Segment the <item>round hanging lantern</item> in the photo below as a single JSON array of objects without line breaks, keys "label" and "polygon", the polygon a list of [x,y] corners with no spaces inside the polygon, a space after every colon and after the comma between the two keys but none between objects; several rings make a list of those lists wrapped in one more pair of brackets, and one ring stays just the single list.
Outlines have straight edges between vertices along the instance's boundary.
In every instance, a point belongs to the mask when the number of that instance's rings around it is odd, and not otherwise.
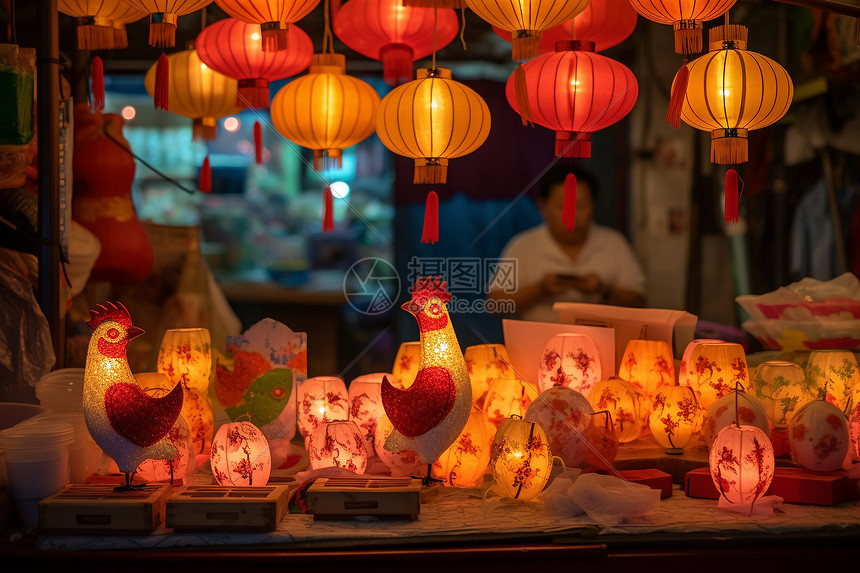
[{"label": "round hanging lantern", "polygon": [[494,380],[501,378],[514,378],[514,373],[510,365],[507,351],[503,344],[484,344],[467,347],[464,353],[464,357],[469,374],[472,387],[472,401],[481,408],[490,386]]},{"label": "round hanging lantern", "polygon": [[392,374],[401,384],[403,388],[407,388],[413,384],[419,370],[421,350],[421,346],[419,341],[404,342],[400,345],[392,367]]},{"label": "round hanging lantern", "polygon": [[807,403],[817,398],[809,390],[805,374],[801,366],[792,362],[780,361],[767,361],[757,366],[752,383],[755,397],[760,401],[772,425],[776,428],[786,428],[797,410]]},{"label": "round hanging lantern", "polygon": [[767,416],[762,405],[754,397],[743,391],[733,391],[729,393],[716,401],[707,411],[706,418],[703,428],[703,436],[708,445],[712,444],[715,437],[721,429],[730,424],[754,426],[759,428],[770,437],[770,429]]},{"label": "round hanging lantern", "polygon": [[770,485],[774,474],[774,452],[769,438],[760,428],[742,425],[738,426],[733,424],[722,429],[716,436],[709,455],[709,466],[712,479],[718,491],[729,502],[735,504],[751,505],[766,492]]},{"label": "round hanging lantern", "polygon": [[450,69],[418,69],[417,79],[402,85],[389,92],[380,103],[377,121],[377,134],[383,144],[395,154],[415,158],[414,183],[435,184],[446,184],[448,160],[470,154],[483,144],[489,134],[491,122],[489,109],[484,101],[474,90],[452,79]]},{"label": "round hanging lantern", "polygon": [[[168,55],[169,67],[168,90],[169,94],[167,111],[193,119],[193,138],[216,139],[216,122],[219,118],[239,112],[240,108],[236,106],[237,81],[215,71],[201,61],[196,50],[185,50]],[[148,93],[154,97],[156,80],[156,64],[147,71],[145,78],[145,86]]]},{"label": "round hanging lantern", "polygon": [[[522,65],[523,80],[517,82],[518,71],[511,75],[506,83],[506,96],[509,104],[527,121],[532,121],[556,132],[555,155],[561,157],[591,157],[591,133],[607,127],[622,119],[630,112],[638,97],[638,83],[632,72],[625,65],[594,52],[594,42],[574,41],[567,43],[558,43],[556,53],[542,55]],[[518,87],[527,91],[517,96]]]},{"label": "round hanging lantern", "polygon": [[595,411],[608,410],[614,422],[614,428],[620,443],[628,443],[639,437],[642,431],[648,424],[650,409],[646,399],[627,381],[617,377],[613,377],[609,379],[601,381],[593,386],[587,397],[589,402]]},{"label": "round hanging lantern", "polygon": [[612,463],[617,455],[619,448],[619,442],[612,418],[608,411],[604,410],[593,413],[587,432],[587,439],[589,446],[587,457],[587,465],[593,468],[609,471],[614,469]]},{"label": "round hanging lantern", "polygon": [[416,451],[410,449],[393,452],[388,451],[384,447],[385,442],[394,429],[394,428],[387,415],[382,415],[377,424],[376,433],[374,437],[374,446],[376,454],[380,459],[390,470],[392,476],[402,476],[419,475],[422,469],[426,470],[426,465],[421,462]]},{"label": "round hanging lantern", "polygon": [[284,50],[288,48],[288,24],[298,21],[310,13],[318,4],[320,0],[217,0],[217,5],[232,17],[251,23],[260,25],[262,34],[262,51],[273,51]]},{"label": "round hanging lantern", "polygon": [[149,45],[159,47],[173,47],[175,43],[175,33],[179,17],[199,10],[212,2],[212,0],[185,0],[181,1],[171,0],[122,0],[150,16],[149,39]]},{"label": "round hanging lantern", "polygon": [[536,55],[542,31],[574,18],[586,8],[589,0],[572,0],[561,2],[542,2],[538,0],[526,0],[502,3],[491,0],[465,0],[467,6],[471,9],[483,20],[501,29],[512,33],[512,59],[517,61],[530,59]]},{"label": "round hanging lantern", "polygon": [[490,459],[489,442],[486,425],[482,412],[473,406],[468,419],[464,428],[456,440],[439,457],[432,465],[432,476],[443,481],[444,485],[456,487],[471,487],[482,479]]},{"label": "round hanging lantern", "polygon": [[680,117],[690,125],[698,129],[711,132],[711,161],[720,164],[736,164],[748,161],[748,131],[772,125],[786,114],[793,97],[793,83],[785,69],[773,60],[755,52],[747,51],[747,28],[739,25],[717,26],[710,30],[710,52],[688,64],[689,77]]},{"label": "round hanging lantern", "polygon": [[374,439],[378,421],[384,414],[384,410],[381,399],[382,378],[385,377],[396,386],[398,382],[392,381],[392,374],[374,373],[356,377],[350,384],[348,388],[349,404],[349,419],[355,422],[364,436],[365,444],[368,456],[374,455]]},{"label": "round hanging lantern", "polygon": [[546,433],[552,452],[561,458],[567,467],[585,467],[588,449],[587,432],[593,410],[586,398],[579,393],[567,387],[553,387],[540,394],[527,409],[525,419],[539,423]]},{"label": "round hanging lantern", "polygon": [[[620,44],[632,34],[637,24],[638,14],[631,6],[629,0],[590,0],[584,10],[572,19],[547,29],[542,32],[538,49],[539,53],[550,53],[555,51],[556,43],[560,41],[569,42],[575,40],[595,42],[595,51],[600,52]],[[512,33],[493,25],[494,32],[506,41],[511,41]]]},{"label": "round hanging lantern", "polygon": [[680,386],[691,385],[686,381],[691,377],[695,378],[696,374],[692,360],[692,353],[698,345],[705,343],[719,343],[724,341],[717,339],[694,339],[686,346],[682,358],[678,374],[678,385]]},{"label": "round hanging lantern", "polygon": [[674,359],[671,350],[666,342],[661,340],[652,340],[632,339],[628,341],[619,367],[618,376],[629,383],[648,400],[651,402],[661,387],[675,385]]},{"label": "round hanging lantern", "polygon": [[841,469],[850,445],[848,422],[838,407],[822,400],[815,400],[803,406],[792,419],[789,425],[788,441],[792,460],[807,469],[817,471],[833,471]]},{"label": "round hanging lantern", "polygon": [[590,337],[584,334],[564,333],[553,336],[545,346],[539,366],[538,377],[538,391],[542,392],[552,387],[561,386],[568,387],[586,395],[601,378],[602,373],[599,354],[596,346]]},{"label": "round hanging lantern", "polygon": [[311,62],[313,51],[313,44],[308,35],[297,26],[291,26],[288,31],[288,49],[275,52],[266,52],[261,49],[261,25],[249,23],[233,18],[228,18],[216,22],[203,29],[196,39],[195,45],[201,60],[215,71],[238,80],[237,106],[244,107],[265,108],[269,106],[269,83],[273,81],[293,76],[307,69]]},{"label": "round hanging lantern", "polygon": [[122,45],[122,39],[116,35],[115,24],[123,24],[137,21],[148,14],[123,0],[58,0],[57,5],[60,12],[76,18],[77,48],[83,50],[103,50],[127,47]]},{"label": "round hanging lantern", "polygon": [[220,427],[213,438],[211,456],[210,460],[213,476],[218,484],[224,486],[263,486],[267,484],[271,469],[271,458],[267,439],[253,423],[243,421],[225,424]]},{"label": "round hanging lantern", "polygon": [[369,58],[382,61],[384,82],[393,86],[412,80],[413,62],[434,52],[434,36],[436,51],[444,48],[457,36],[459,24],[455,11],[451,9],[437,9],[406,6],[399,0],[350,0],[342,5],[333,16],[333,29],[336,36],[350,48]]},{"label": "round hanging lantern", "polygon": [[372,134],[376,123],[376,116],[379,97],[370,85],[345,73],[345,57],[341,54],[314,54],[308,74],[295,79],[282,88],[272,100],[271,111],[273,125],[283,136],[297,144],[314,150],[314,170],[322,170],[330,167],[340,168],[342,164],[342,149],[357,144]]},{"label": "round hanging lantern", "polygon": [[856,389],[860,390],[860,369],[856,358],[852,351],[838,350],[817,350],[811,352],[806,367],[806,375],[811,391],[819,395],[815,396],[833,404],[843,412],[850,412],[852,397],[852,391]]},{"label": "round hanging lantern", "polygon": [[503,420],[516,415],[522,418],[536,394],[535,390],[527,383],[521,380],[512,378],[497,378],[491,383],[483,405],[483,413],[495,432]]},{"label": "round hanging lantern", "polygon": [[335,421],[322,423],[311,435],[308,442],[308,450],[311,469],[315,470],[328,467],[343,468],[359,475],[364,473],[367,466],[368,454],[365,445],[364,436],[354,421],[339,420]]},{"label": "round hanging lantern", "polygon": [[493,442],[490,463],[496,484],[500,487],[505,496],[523,501],[529,501],[540,493],[548,481],[552,467],[552,455],[547,436],[539,423],[522,420],[516,416],[502,420]]},{"label": "round hanging lantern", "polygon": [[724,14],[735,4],[735,0],[630,0],[632,7],[645,18],[661,24],[673,24],[675,52],[683,54],[697,53],[702,50],[702,36],[703,22],[716,18]]},{"label": "round hanging lantern", "polygon": [[329,376],[322,376],[308,379],[300,383],[298,391],[298,427],[302,436],[306,438],[311,434],[323,423],[338,420],[348,420],[349,396],[345,384],[341,378]]},{"label": "round hanging lantern", "polygon": [[682,454],[684,449],[696,436],[701,423],[702,411],[691,388],[684,386],[667,386],[659,389],[654,399],[649,421],[649,426],[654,439],[671,454]]},{"label": "round hanging lantern", "polygon": [[[692,370],[688,369],[687,383],[696,393],[699,404],[704,409],[708,409],[720,398],[728,394],[739,384],[743,387],[747,387],[749,380],[745,353],[742,346],[738,344],[725,342],[703,343],[695,348],[691,356]],[[689,374],[694,371],[694,375]]]}]

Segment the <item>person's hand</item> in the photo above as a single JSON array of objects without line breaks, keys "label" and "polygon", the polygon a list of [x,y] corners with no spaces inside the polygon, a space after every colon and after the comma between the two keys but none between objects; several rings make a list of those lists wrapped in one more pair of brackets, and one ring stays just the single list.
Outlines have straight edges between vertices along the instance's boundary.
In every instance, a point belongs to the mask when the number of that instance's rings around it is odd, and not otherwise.
[{"label": "person's hand", "polygon": [[585,293],[592,293],[605,294],[609,286],[602,282],[600,278],[595,274],[591,273],[589,274],[583,275],[571,278],[570,284],[575,288]]},{"label": "person's hand", "polygon": [[553,273],[549,273],[541,280],[541,287],[544,292],[551,294],[560,294],[574,287],[577,279],[576,277],[561,275]]}]

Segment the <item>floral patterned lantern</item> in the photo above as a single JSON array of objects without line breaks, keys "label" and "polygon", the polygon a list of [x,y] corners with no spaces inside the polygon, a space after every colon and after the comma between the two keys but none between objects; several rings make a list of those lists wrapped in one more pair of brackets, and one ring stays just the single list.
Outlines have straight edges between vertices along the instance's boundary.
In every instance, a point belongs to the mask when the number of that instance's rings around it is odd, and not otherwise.
[{"label": "floral patterned lantern", "polygon": [[548,439],[540,424],[522,420],[517,415],[504,420],[500,425],[492,446],[490,463],[496,483],[507,497],[528,502],[540,493],[548,481],[552,467],[552,456]]},{"label": "floral patterned lantern", "polygon": [[850,412],[852,395],[855,388],[860,389],[860,369],[856,358],[851,351],[837,350],[816,350],[811,353],[806,368],[806,376],[812,392],[818,394],[818,398],[824,399],[837,407],[843,412]]},{"label": "floral patterned lantern", "polygon": [[717,400],[730,392],[739,384],[746,388],[749,382],[745,352],[740,344],[724,342],[703,343],[694,348],[691,359],[695,376],[688,375],[686,382],[696,393],[699,404],[704,409],[710,408]]},{"label": "floral patterned lantern", "polygon": [[399,348],[392,367],[392,375],[401,382],[402,387],[407,388],[412,385],[419,370],[421,346],[419,341],[409,341],[401,344]]},{"label": "floral patterned lantern", "polygon": [[770,435],[770,430],[767,416],[761,403],[751,395],[741,390],[735,390],[719,399],[708,409],[703,429],[703,436],[706,442],[710,445],[721,429],[730,424],[738,424],[759,427],[765,434]]},{"label": "floral patterned lantern", "polygon": [[489,443],[485,421],[482,412],[473,406],[465,427],[456,440],[432,465],[432,476],[442,480],[445,485],[456,487],[471,487],[482,479],[490,459]]},{"label": "floral patterned lantern", "polygon": [[368,456],[363,435],[354,421],[339,420],[330,422],[323,422],[311,435],[308,442],[310,465],[312,470],[330,467],[343,468],[357,474],[363,474],[367,466]]},{"label": "floral patterned lantern", "polygon": [[308,379],[300,383],[298,394],[298,429],[305,439],[323,423],[338,420],[347,420],[349,416],[349,396],[344,381],[338,377],[328,376],[322,376]]},{"label": "floral patterned lantern", "polygon": [[850,420],[848,421],[849,425],[849,437],[851,444],[851,455],[854,460],[860,460],[860,403],[854,407]]},{"label": "floral patterned lantern", "polygon": [[749,505],[751,509],[756,500],[762,496],[770,486],[774,473],[774,455],[773,448],[767,434],[755,426],[737,425],[732,424],[722,429],[716,436],[709,455],[709,464],[712,480],[723,498],[733,504]]},{"label": "floral patterned lantern", "polygon": [[[166,435],[167,441],[175,447],[177,452],[176,456],[170,460],[156,459],[146,460],[139,465],[136,472],[142,479],[148,482],[167,482],[172,484],[176,480],[182,480],[188,472],[194,449],[190,431],[188,425],[181,414]],[[134,374],[136,382],[148,395],[158,398],[166,396],[175,385],[171,383],[165,374],[156,372],[147,372]]]},{"label": "floral patterned lantern", "polygon": [[348,391],[349,399],[349,419],[355,422],[364,435],[366,449],[369,457],[374,454],[374,439],[378,421],[384,414],[384,410],[381,399],[381,389],[383,377],[387,377],[393,383],[391,374],[374,373],[357,377],[350,383]]},{"label": "floral patterned lantern", "polygon": [[653,406],[650,416],[649,425],[655,440],[670,454],[682,454],[685,447],[694,439],[701,424],[702,411],[691,388],[684,386],[667,386],[660,389],[654,399]]},{"label": "floral patterned lantern", "polygon": [[634,388],[650,401],[653,400],[660,387],[675,385],[675,377],[673,356],[668,344],[661,340],[651,340],[631,339],[627,344],[618,372],[618,376],[632,384]]},{"label": "floral patterned lantern", "polygon": [[390,470],[392,476],[406,476],[417,475],[424,470],[425,466],[419,459],[418,454],[414,450],[408,449],[395,452],[390,452],[384,448],[385,442],[390,434],[395,430],[387,415],[383,415],[378,421],[374,438],[374,445],[376,454],[380,459]]},{"label": "floral patterned lantern", "polygon": [[601,378],[602,372],[600,360],[596,345],[590,337],[584,334],[564,333],[552,337],[544,348],[539,367],[538,378],[538,391],[542,392],[550,388],[559,386],[568,387],[586,395]]},{"label": "floral patterned lantern", "polygon": [[474,403],[481,407],[490,386],[494,380],[501,378],[514,378],[514,373],[509,363],[509,359],[506,348],[501,344],[483,344],[467,347],[464,355],[472,386],[472,398]]},{"label": "floral patterned lantern", "polygon": [[273,51],[284,50],[288,48],[288,27],[290,23],[296,22],[310,13],[318,4],[320,0],[217,0],[217,5],[231,16],[247,22],[261,25],[263,51]]},{"label": "floral patterned lantern", "polygon": [[545,431],[553,454],[561,458],[567,467],[582,467],[586,465],[588,448],[587,431],[593,410],[587,399],[579,393],[567,387],[552,387],[539,395],[527,409],[525,420],[538,422]]},{"label": "floral patterned lantern", "polygon": [[759,365],[756,369],[752,384],[754,394],[763,405],[771,423],[776,428],[786,428],[797,410],[805,404],[815,399],[815,395],[810,392],[804,372],[801,366],[792,362],[780,361],[768,361]]},{"label": "floral patterned lantern", "polygon": [[587,439],[589,446],[587,457],[588,466],[602,470],[612,471],[613,467],[612,463],[617,455],[619,448],[619,442],[610,413],[606,409],[593,413],[587,432]]},{"label": "floral patterned lantern", "polygon": [[648,424],[650,409],[646,399],[627,381],[617,377],[613,377],[609,379],[601,381],[594,385],[588,395],[589,402],[596,411],[608,410],[614,422],[614,427],[620,443],[626,443],[634,441]]},{"label": "floral patterned lantern", "polygon": [[492,426],[494,434],[504,419],[515,415],[522,418],[536,394],[533,388],[524,381],[512,378],[497,378],[490,384],[483,407],[483,411],[486,418]]},{"label": "floral patterned lantern", "polygon": [[807,469],[817,471],[833,471],[841,469],[850,445],[848,422],[839,407],[822,400],[814,400],[800,408],[789,424],[788,442],[792,460]]},{"label": "floral patterned lantern", "polygon": [[250,422],[243,421],[224,424],[218,429],[212,442],[211,465],[213,476],[218,484],[224,486],[262,486],[267,484],[271,470],[271,458],[267,439],[259,429]]},{"label": "floral patterned lantern", "polygon": [[692,361],[692,354],[696,347],[704,343],[719,343],[724,341],[717,339],[695,339],[687,345],[683,354],[678,374],[678,379],[677,384],[680,386],[689,386],[688,379],[695,378],[696,374],[694,365]]},{"label": "floral patterned lantern", "polygon": [[702,50],[702,37],[703,21],[711,20],[724,14],[734,5],[736,0],[629,0],[634,9],[647,19],[662,24],[673,24],[675,52],[683,54],[697,53]]}]

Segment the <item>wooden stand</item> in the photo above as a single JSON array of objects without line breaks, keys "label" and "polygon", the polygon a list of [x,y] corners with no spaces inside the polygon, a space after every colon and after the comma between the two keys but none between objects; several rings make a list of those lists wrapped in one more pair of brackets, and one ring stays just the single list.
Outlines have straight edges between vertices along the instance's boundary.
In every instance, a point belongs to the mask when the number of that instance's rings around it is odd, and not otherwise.
[{"label": "wooden stand", "polygon": [[287,511],[289,494],[296,486],[268,485],[258,487],[187,486],[178,489],[167,499],[166,516],[166,526],[175,530],[200,530],[256,532],[275,530]]},{"label": "wooden stand", "polygon": [[319,478],[307,491],[308,506],[315,519],[346,519],[356,516],[379,516],[417,519],[420,512],[420,493],[422,488],[420,479],[407,478],[369,477],[357,476],[353,478]]},{"label": "wooden stand", "polygon": [[59,492],[39,502],[39,529],[41,533],[70,534],[148,535],[161,523],[169,487],[165,485],[148,485],[138,491],[114,492],[114,485],[90,484],[73,484],[66,487]]}]

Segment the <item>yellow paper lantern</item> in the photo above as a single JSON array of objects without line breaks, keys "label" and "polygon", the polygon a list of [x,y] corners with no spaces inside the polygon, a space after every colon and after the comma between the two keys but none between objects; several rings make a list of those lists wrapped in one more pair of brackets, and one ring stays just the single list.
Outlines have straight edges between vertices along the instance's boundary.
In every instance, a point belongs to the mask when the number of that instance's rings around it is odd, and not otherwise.
[{"label": "yellow paper lantern", "polygon": [[400,383],[403,388],[407,388],[412,385],[418,373],[420,363],[421,345],[419,341],[404,342],[400,345],[392,367],[392,374]]},{"label": "yellow paper lantern", "polygon": [[[149,459],[142,462],[135,471],[145,482],[168,482],[173,484],[175,480],[183,480],[190,466],[195,467],[190,463],[196,453],[188,425],[181,414],[169,431],[165,439],[176,448],[176,455],[171,459]],[[166,374],[155,372],[148,372],[134,374],[136,382],[147,394],[156,398],[166,396],[173,387]]]},{"label": "yellow paper lantern", "polygon": [[697,399],[701,407],[705,410],[709,408],[719,399],[735,389],[738,384],[745,389],[749,382],[746,358],[742,345],[725,342],[714,343],[702,343],[694,349],[691,359],[695,376],[687,376],[687,383],[696,393]]},{"label": "yellow paper lantern", "polygon": [[789,425],[788,439],[791,458],[802,467],[815,471],[835,471],[841,469],[850,445],[848,422],[838,407],[824,400],[814,400],[803,406],[792,419]]},{"label": "yellow paper lantern", "polygon": [[817,397],[837,406],[843,413],[850,412],[852,407],[852,394],[855,390],[860,391],[860,369],[856,358],[851,351],[837,350],[816,350],[811,353],[806,368],[806,374],[812,393],[818,393]]},{"label": "yellow paper lantern", "polygon": [[361,431],[364,437],[368,457],[374,454],[374,439],[378,422],[384,413],[381,396],[382,377],[386,377],[393,383],[391,374],[374,373],[356,377],[350,384],[348,389],[349,403],[349,419],[355,422]]},{"label": "yellow paper lantern", "polygon": [[491,0],[465,0],[466,5],[476,13],[479,17],[492,25],[512,33],[512,59],[517,61],[529,59],[536,55],[540,41],[541,33],[547,29],[572,19],[587,7],[589,0],[570,0],[549,2],[536,0],[522,0],[515,2],[498,2]]},{"label": "yellow paper lantern", "polygon": [[338,420],[347,420],[349,416],[349,396],[344,381],[338,377],[328,376],[321,376],[308,379],[300,383],[298,391],[298,427],[302,436],[307,439],[322,423]]},{"label": "yellow paper lantern", "polygon": [[341,54],[325,53],[314,55],[308,74],[295,79],[279,90],[273,99],[270,108],[273,125],[285,137],[296,144],[312,149],[314,153],[314,169],[340,168],[342,164],[342,150],[360,142],[372,134],[376,124],[376,115],[380,97],[369,84],[345,73],[345,57]]},{"label": "yellow paper lantern", "polygon": [[262,51],[274,51],[287,49],[287,28],[290,23],[296,22],[306,16],[319,4],[319,0],[217,0],[217,5],[231,16],[255,24],[260,24],[262,33]]},{"label": "yellow paper lantern", "polygon": [[756,426],[770,437],[770,431],[768,419],[763,407],[753,396],[741,390],[734,390],[719,399],[708,408],[703,428],[703,436],[708,445],[712,444],[720,430],[730,424]]},{"label": "yellow paper lantern", "polygon": [[465,426],[456,440],[439,457],[432,465],[432,475],[448,486],[457,487],[472,487],[483,477],[490,459],[486,426],[482,412],[473,406]]},{"label": "yellow paper lantern", "polygon": [[175,43],[175,33],[179,17],[199,10],[212,2],[211,0],[122,0],[146,14],[150,14],[149,45],[159,47],[173,47]]},{"label": "yellow paper lantern", "polygon": [[363,474],[367,466],[368,456],[363,435],[354,421],[338,420],[322,423],[310,436],[308,442],[308,448],[310,464],[312,470],[330,467],[335,467],[345,469],[357,474]]},{"label": "yellow paper lantern", "polygon": [[263,486],[267,484],[271,470],[271,458],[267,439],[259,429],[250,422],[242,421],[222,425],[217,431],[213,440],[210,460],[213,476],[218,484],[224,486]]},{"label": "yellow paper lantern", "polygon": [[649,401],[653,399],[661,386],[673,386],[675,382],[674,362],[671,350],[665,341],[632,339],[628,342],[617,375],[628,382]]},{"label": "yellow paper lantern", "polygon": [[793,97],[793,83],[785,69],[770,58],[747,50],[747,28],[739,25],[717,26],[710,30],[710,52],[688,64],[689,77],[680,117],[691,126],[711,133],[711,161],[720,164],[736,164],[748,161],[748,130],[761,129],[776,122],[787,112]]},{"label": "yellow paper lantern", "polygon": [[[238,90],[238,81],[214,71],[201,61],[196,50],[185,50],[168,55],[169,64],[168,83],[169,96],[167,111],[193,119],[193,138],[216,139],[216,119],[242,111],[236,104],[236,94]],[[152,65],[145,75],[145,87],[148,93],[154,97],[156,78],[156,65]]]},{"label": "yellow paper lantern", "polygon": [[417,79],[402,85],[389,92],[380,103],[377,118],[377,134],[383,144],[394,153],[415,159],[414,183],[437,184],[446,183],[448,160],[470,154],[481,146],[489,134],[491,122],[489,108],[481,97],[472,89],[453,80],[450,69],[418,69]]},{"label": "yellow paper lantern", "polygon": [[514,374],[510,365],[507,351],[503,344],[483,344],[467,347],[464,355],[472,386],[472,400],[480,408],[491,384],[495,380],[501,378],[512,378]]},{"label": "yellow paper lantern", "polygon": [[147,13],[122,0],[58,0],[58,10],[76,19],[77,47],[82,50],[102,50],[127,47],[122,43],[122,37],[116,34],[117,24],[122,26],[123,36],[125,29],[124,24],[136,21],[144,17]]},{"label": "yellow paper lantern", "polygon": [[522,418],[536,395],[536,391],[526,382],[512,378],[498,378],[490,384],[483,407],[484,416],[492,426],[494,434],[504,419],[516,416]]},{"label": "yellow paper lantern", "polygon": [[614,427],[620,443],[626,443],[634,441],[648,424],[650,409],[646,399],[630,384],[621,378],[615,377],[599,382],[593,386],[587,397],[589,402],[595,411],[608,410],[614,422]]},{"label": "yellow paper lantern", "polygon": [[697,346],[704,343],[718,343],[724,341],[717,339],[695,339],[687,345],[683,354],[678,373],[677,385],[682,386],[689,385],[688,378],[695,378],[696,374],[692,358],[692,354]]},{"label": "yellow paper lantern", "polygon": [[686,386],[668,386],[660,389],[654,399],[649,421],[651,432],[658,444],[665,448],[667,453],[674,454],[682,454],[684,448],[694,439],[701,424],[702,411],[691,388]]},{"label": "yellow paper lantern", "polygon": [[684,54],[697,53],[702,50],[702,37],[703,21],[711,20],[724,14],[735,4],[735,0],[630,0],[631,4],[636,11],[644,17],[652,21],[663,24],[673,24],[675,52]]},{"label": "yellow paper lantern", "polygon": [[548,481],[552,466],[552,457],[547,436],[540,424],[523,420],[518,417],[512,417],[504,420],[500,425],[493,443],[490,463],[496,484],[507,497],[528,502],[540,493]]},{"label": "yellow paper lantern", "polygon": [[589,393],[594,384],[601,380],[602,370],[598,350],[592,339],[588,335],[569,333],[564,333],[552,337],[545,346],[539,366],[538,377],[538,391],[542,392],[552,387],[561,386],[568,387],[585,395]]},{"label": "yellow paper lantern", "polygon": [[817,398],[810,390],[802,367],[795,363],[783,361],[767,361],[757,366],[752,384],[754,394],[762,404],[771,423],[777,428],[786,428],[797,410],[807,403]]},{"label": "yellow paper lantern", "polygon": [[739,425],[732,424],[722,429],[716,436],[709,455],[709,466],[712,479],[721,496],[730,503],[752,506],[756,500],[766,492],[771,483],[774,473],[774,451],[769,438],[761,429],[753,426]]}]

